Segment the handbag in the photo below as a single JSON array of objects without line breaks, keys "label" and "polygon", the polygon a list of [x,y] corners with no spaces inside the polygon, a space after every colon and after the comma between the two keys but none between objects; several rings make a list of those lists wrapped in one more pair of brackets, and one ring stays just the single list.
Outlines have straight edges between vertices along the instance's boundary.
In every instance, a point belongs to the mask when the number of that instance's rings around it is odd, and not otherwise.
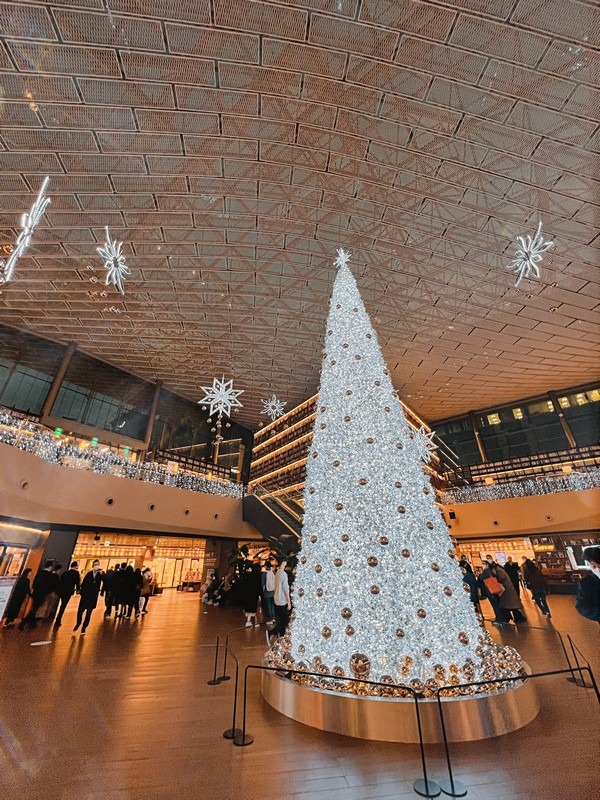
[{"label": "handbag", "polygon": [[505,589],[496,578],[497,577],[491,576],[484,579],[484,583],[487,590],[490,594],[500,596],[504,593]]}]

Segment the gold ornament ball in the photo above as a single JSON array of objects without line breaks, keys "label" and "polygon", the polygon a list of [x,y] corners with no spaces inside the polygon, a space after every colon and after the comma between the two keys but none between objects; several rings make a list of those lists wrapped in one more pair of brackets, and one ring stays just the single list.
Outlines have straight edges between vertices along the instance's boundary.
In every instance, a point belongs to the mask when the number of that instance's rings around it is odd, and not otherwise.
[{"label": "gold ornament ball", "polygon": [[322,570],[322,566],[319,564],[318,563],[315,567],[315,571],[317,574],[321,573]]},{"label": "gold ornament ball", "polygon": [[406,511],[405,507],[401,505],[397,507],[397,512],[401,514],[404,514]]},{"label": "gold ornament ball", "polygon": [[434,526],[432,522],[428,522],[427,521],[426,526],[429,530],[433,530],[434,528]]},{"label": "gold ornament ball", "polygon": [[331,630],[328,626],[324,626],[321,630],[322,635],[324,638],[328,638],[332,635],[332,631]]},{"label": "gold ornament ball", "polygon": [[378,564],[378,560],[376,557],[372,556],[367,559],[368,566],[372,567],[376,567]]},{"label": "gold ornament ball", "polygon": [[311,486],[309,489],[309,494],[314,494],[315,492],[315,487]]},{"label": "gold ornament ball", "polygon": [[399,449],[403,449],[404,446],[402,442],[397,442],[396,444],[396,448]]},{"label": "gold ornament ball", "polygon": [[433,562],[431,566],[432,570],[435,572],[439,572],[440,568],[438,563],[434,562]]},{"label": "gold ornament ball", "polygon": [[307,559],[304,555],[300,560],[302,564],[305,564],[307,561]]},{"label": "gold ornament ball", "polygon": [[338,558],[335,558],[333,563],[336,567],[340,567],[344,564],[343,563],[342,559]]},{"label": "gold ornament ball", "polygon": [[449,597],[452,596],[453,593],[451,588],[447,586],[443,589],[444,594]]},{"label": "gold ornament ball", "polygon": [[405,558],[409,558],[411,554],[410,550],[405,548],[401,551],[401,555]]},{"label": "gold ornament ball", "polygon": [[405,634],[405,632],[403,629],[399,628],[397,630],[396,628],[395,634],[397,638],[404,638]]},{"label": "gold ornament ball", "polygon": [[318,539],[316,535],[311,535],[310,540],[310,542],[314,544],[315,543],[319,540]]},{"label": "gold ornament ball", "polygon": [[348,343],[343,343],[342,348],[344,349],[348,349],[349,345]]},{"label": "gold ornament ball", "polygon": [[371,594],[376,595],[378,595],[380,591],[379,587],[375,585],[370,586],[370,590]]},{"label": "gold ornament ball", "polygon": [[396,481],[395,484],[395,488],[400,488],[402,487],[402,483],[400,481]]},{"label": "gold ornament ball", "polygon": [[346,607],[342,609],[341,614],[342,618],[346,619],[350,619],[352,616],[352,611],[350,608]]},{"label": "gold ornament ball", "polygon": [[353,653],[350,658],[349,665],[354,677],[361,678],[368,678],[371,668],[371,664],[370,659],[366,655],[359,653]]},{"label": "gold ornament ball", "polygon": [[422,619],[426,618],[427,614],[425,610],[423,609],[418,609],[417,612],[417,616]]},{"label": "gold ornament ball", "polygon": [[345,543],[349,541],[350,538],[348,534],[343,534],[341,537],[341,541]]},{"label": "gold ornament ball", "polygon": [[333,675],[337,677],[345,677],[345,673],[344,669],[340,666],[334,666],[332,672]]},{"label": "gold ornament ball", "polygon": [[342,510],[343,508],[343,504],[338,502],[338,503],[335,504],[335,509],[338,510]]},{"label": "gold ornament ball", "polygon": [[368,437],[366,440],[366,443],[370,444],[374,443],[374,439],[372,437]]},{"label": "gold ornament ball", "polygon": [[359,485],[363,486],[367,484],[367,480],[366,478],[362,478],[358,480]]},{"label": "gold ornament ball", "polygon": [[423,649],[423,656],[426,658],[431,658],[432,654],[431,650],[427,648]]},{"label": "gold ornament ball", "polygon": [[338,467],[340,465],[340,461],[338,460],[334,460],[333,462],[333,466],[336,467]]},{"label": "gold ornament ball", "polygon": [[469,639],[468,635],[464,632],[460,632],[458,637],[460,642],[464,645],[468,645],[469,643]]},{"label": "gold ornament ball", "polygon": [[[298,651],[300,654],[304,654],[306,651],[306,647],[303,645],[299,645],[298,650]],[[297,667],[300,668],[300,665]],[[301,661],[300,663],[302,663]]]},{"label": "gold ornament ball", "polygon": [[389,540],[387,537],[383,536],[379,538],[379,543],[384,546],[389,544]]},{"label": "gold ornament ball", "polygon": [[345,629],[345,633],[349,636],[350,636],[354,635],[355,631],[355,630],[352,625],[348,625]]},{"label": "gold ornament ball", "polygon": [[324,593],[322,588],[317,588],[316,592],[316,596],[319,598],[321,598],[323,596],[323,592]]},{"label": "gold ornament ball", "polygon": [[303,597],[305,593],[303,588],[299,588],[297,593],[299,597]]},{"label": "gold ornament ball", "polygon": [[344,422],[348,422],[351,421],[351,417],[349,415],[345,415],[347,416],[344,416]]}]

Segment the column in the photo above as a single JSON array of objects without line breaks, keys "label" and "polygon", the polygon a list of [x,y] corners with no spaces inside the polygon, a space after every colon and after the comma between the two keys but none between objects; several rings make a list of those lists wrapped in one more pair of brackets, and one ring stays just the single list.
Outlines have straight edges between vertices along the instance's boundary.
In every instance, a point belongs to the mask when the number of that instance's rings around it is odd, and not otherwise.
[{"label": "column", "polygon": [[42,420],[51,415],[52,409],[69,366],[77,347],[77,343],[73,341],[69,343],[57,372],[54,377],[43,404],[40,415]]},{"label": "column", "polygon": [[560,423],[571,448],[577,447],[576,441],[566,419],[558,401],[557,394],[553,391],[549,391],[548,395],[553,405],[555,411],[558,416]]},{"label": "column", "polygon": [[469,418],[476,441],[480,455],[482,459],[482,462],[487,462],[487,458],[483,442],[480,433],[478,429],[475,414],[472,410],[469,414]]}]

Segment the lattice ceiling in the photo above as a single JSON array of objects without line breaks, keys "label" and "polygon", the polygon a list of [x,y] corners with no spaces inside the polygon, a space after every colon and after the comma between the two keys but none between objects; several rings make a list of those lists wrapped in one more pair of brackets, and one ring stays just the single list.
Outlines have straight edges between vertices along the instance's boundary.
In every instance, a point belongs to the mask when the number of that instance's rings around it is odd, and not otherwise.
[{"label": "lattice ceiling", "polygon": [[[341,243],[354,254],[353,266],[401,396],[429,420],[592,380],[599,366],[600,12],[596,2],[561,0],[454,0],[450,3],[401,0],[22,0],[0,3],[0,245],[14,242],[21,213],[28,209],[46,174],[52,203],[26,257],[0,295],[0,321],[61,341],[76,339],[81,349],[195,399],[215,374],[234,378],[245,405],[238,419],[254,426],[260,419],[260,399],[274,392],[292,406],[315,392],[336,247]],[[533,233],[539,220],[557,246],[544,257],[542,281],[524,281],[518,291],[505,265],[513,258],[515,234]],[[96,252],[106,226],[125,243],[130,276],[124,297],[102,285],[102,266]]]}]

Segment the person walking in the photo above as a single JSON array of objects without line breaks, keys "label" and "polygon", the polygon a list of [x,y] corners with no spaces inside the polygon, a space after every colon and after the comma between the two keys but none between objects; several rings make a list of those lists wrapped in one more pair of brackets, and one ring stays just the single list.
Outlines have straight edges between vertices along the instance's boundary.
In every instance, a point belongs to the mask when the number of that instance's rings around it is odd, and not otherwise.
[{"label": "person walking", "polygon": [[520,568],[518,563],[512,561],[512,556],[508,556],[507,561],[503,567],[504,570],[508,575],[516,591],[518,596],[520,597]]},{"label": "person walking", "polygon": [[261,571],[259,562],[254,562],[244,575],[242,587],[242,597],[243,609],[246,615],[246,622],[245,627],[252,627],[252,619],[253,617],[255,627],[259,627],[259,623],[257,620],[257,610],[261,592]]},{"label": "person walking", "polygon": [[546,599],[547,593],[547,587],[545,579],[541,571],[533,561],[527,557],[523,557],[522,562],[522,573],[525,584],[531,592],[534,601],[542,613],[551,619],[551,614]]},{"label": "person walking", "polygon": [[275,583],[275,575],[272,569],[272,565],[270,560],[266,560],[264,564],[264,570],[261,574],[262,593],[264,601],[264,614],[266,623],[273,623],[275,619],[274,597]]},{"label": "person walking", "polygon": [[55,581],[52,574],[53,560],[47,560],[43,568],[39,570],[33,582],[31,607],[27,615],[21,621],[19,625],[19,630],[23,630],[27,628],[31,629],[37,627],[36,619],[38,611],[55,585]]},{"label": "person walking", "polygon": [[[105,608],[104,617],[109,618],[112,612],[114,583],[115,569],[110,566],[104,575],[104,592]],[[120,568],[118,564],[116,568]]]},{"label": "person walking", "polygon": [[468,571],[466,567],[462,566],[461,569],[464,584],[469,588],[470,599],[476,610],[479,610],[479,598],[477,580],[472,571]]},{"label": "person walking", "polygon": [[588,619],[600,623],[600,547],[595,546],[586,548],[583,553],[584,558],[590,566],[591,572],[581,579],[577,590],[576,607],[578,613]]},{"label": "person walking", "polygon": [[5,627],[10,627],[20,614],[24,601],[31,595],[31,587],[29,577],[32,570],[30,568],[26,568],[18,579],[14,587],[7,606],[5,614]]},{"label": "person walking", "polygon": [[149,599],[152,593],[152,575],[150,567],[146,567],[142,572],[142,577],[141,600],[142,602],[140,610],[142,615],[147,614]]},{"label": "person walking", "polygon": [[92,612],[96,608],[99,595],[103,585],[103,574],[100,568],[100,563],[97,559],[93,561],[92,570],[87,573],[81,583],[79,594],[80,594],[80,600],[77,612],[76,624],[73,631],[77,631],[81,626],[81,635],[85,634],[90,621]]},{"label": "person walking", "polygon": [[130,618],[135,601],[136,591],[134,569],[132,565],[125,565],[122,577],[123,582],[122,589],[121,609],[120,618]]},{"label": "person walking", "polygon": [[119,568],[115,567],[115,573],[113,579],[113,600],[115,611],[115,618],[122,618],[126,613],[125,588],[125,573],[127,566],[126,561],[120,564]]},{"label": "person walking", "polygon": [[131,600],[132,601],[128,606],[127,619],[131,618],[132,611],[135,611],[135,618],[138,619],[140,615],[140,601],[143,584],[143,580],[142,573],[140,568],[136,568],[133,572]]},{"label": "person walking", "polygon": [[75,593],[79,591],[81,582],[81,578],[78,568],[78,562],[73,561],[68,569],[61,577],[59,585],[58,592],[60,603],[58,614],[54,623],[54,627],[60,627],[62,624],[62,619],[65,611],[71,599]]},{"label": "person walking", "polygon": [[275,578],[274,601],[276,623],[272,630],[269,642],[271,644],[275,641],[277,637],[285,634],[287,627],[291,610],[291,602],[288,576],[286,570],[287,562],[284,558],[280,563]]}]

